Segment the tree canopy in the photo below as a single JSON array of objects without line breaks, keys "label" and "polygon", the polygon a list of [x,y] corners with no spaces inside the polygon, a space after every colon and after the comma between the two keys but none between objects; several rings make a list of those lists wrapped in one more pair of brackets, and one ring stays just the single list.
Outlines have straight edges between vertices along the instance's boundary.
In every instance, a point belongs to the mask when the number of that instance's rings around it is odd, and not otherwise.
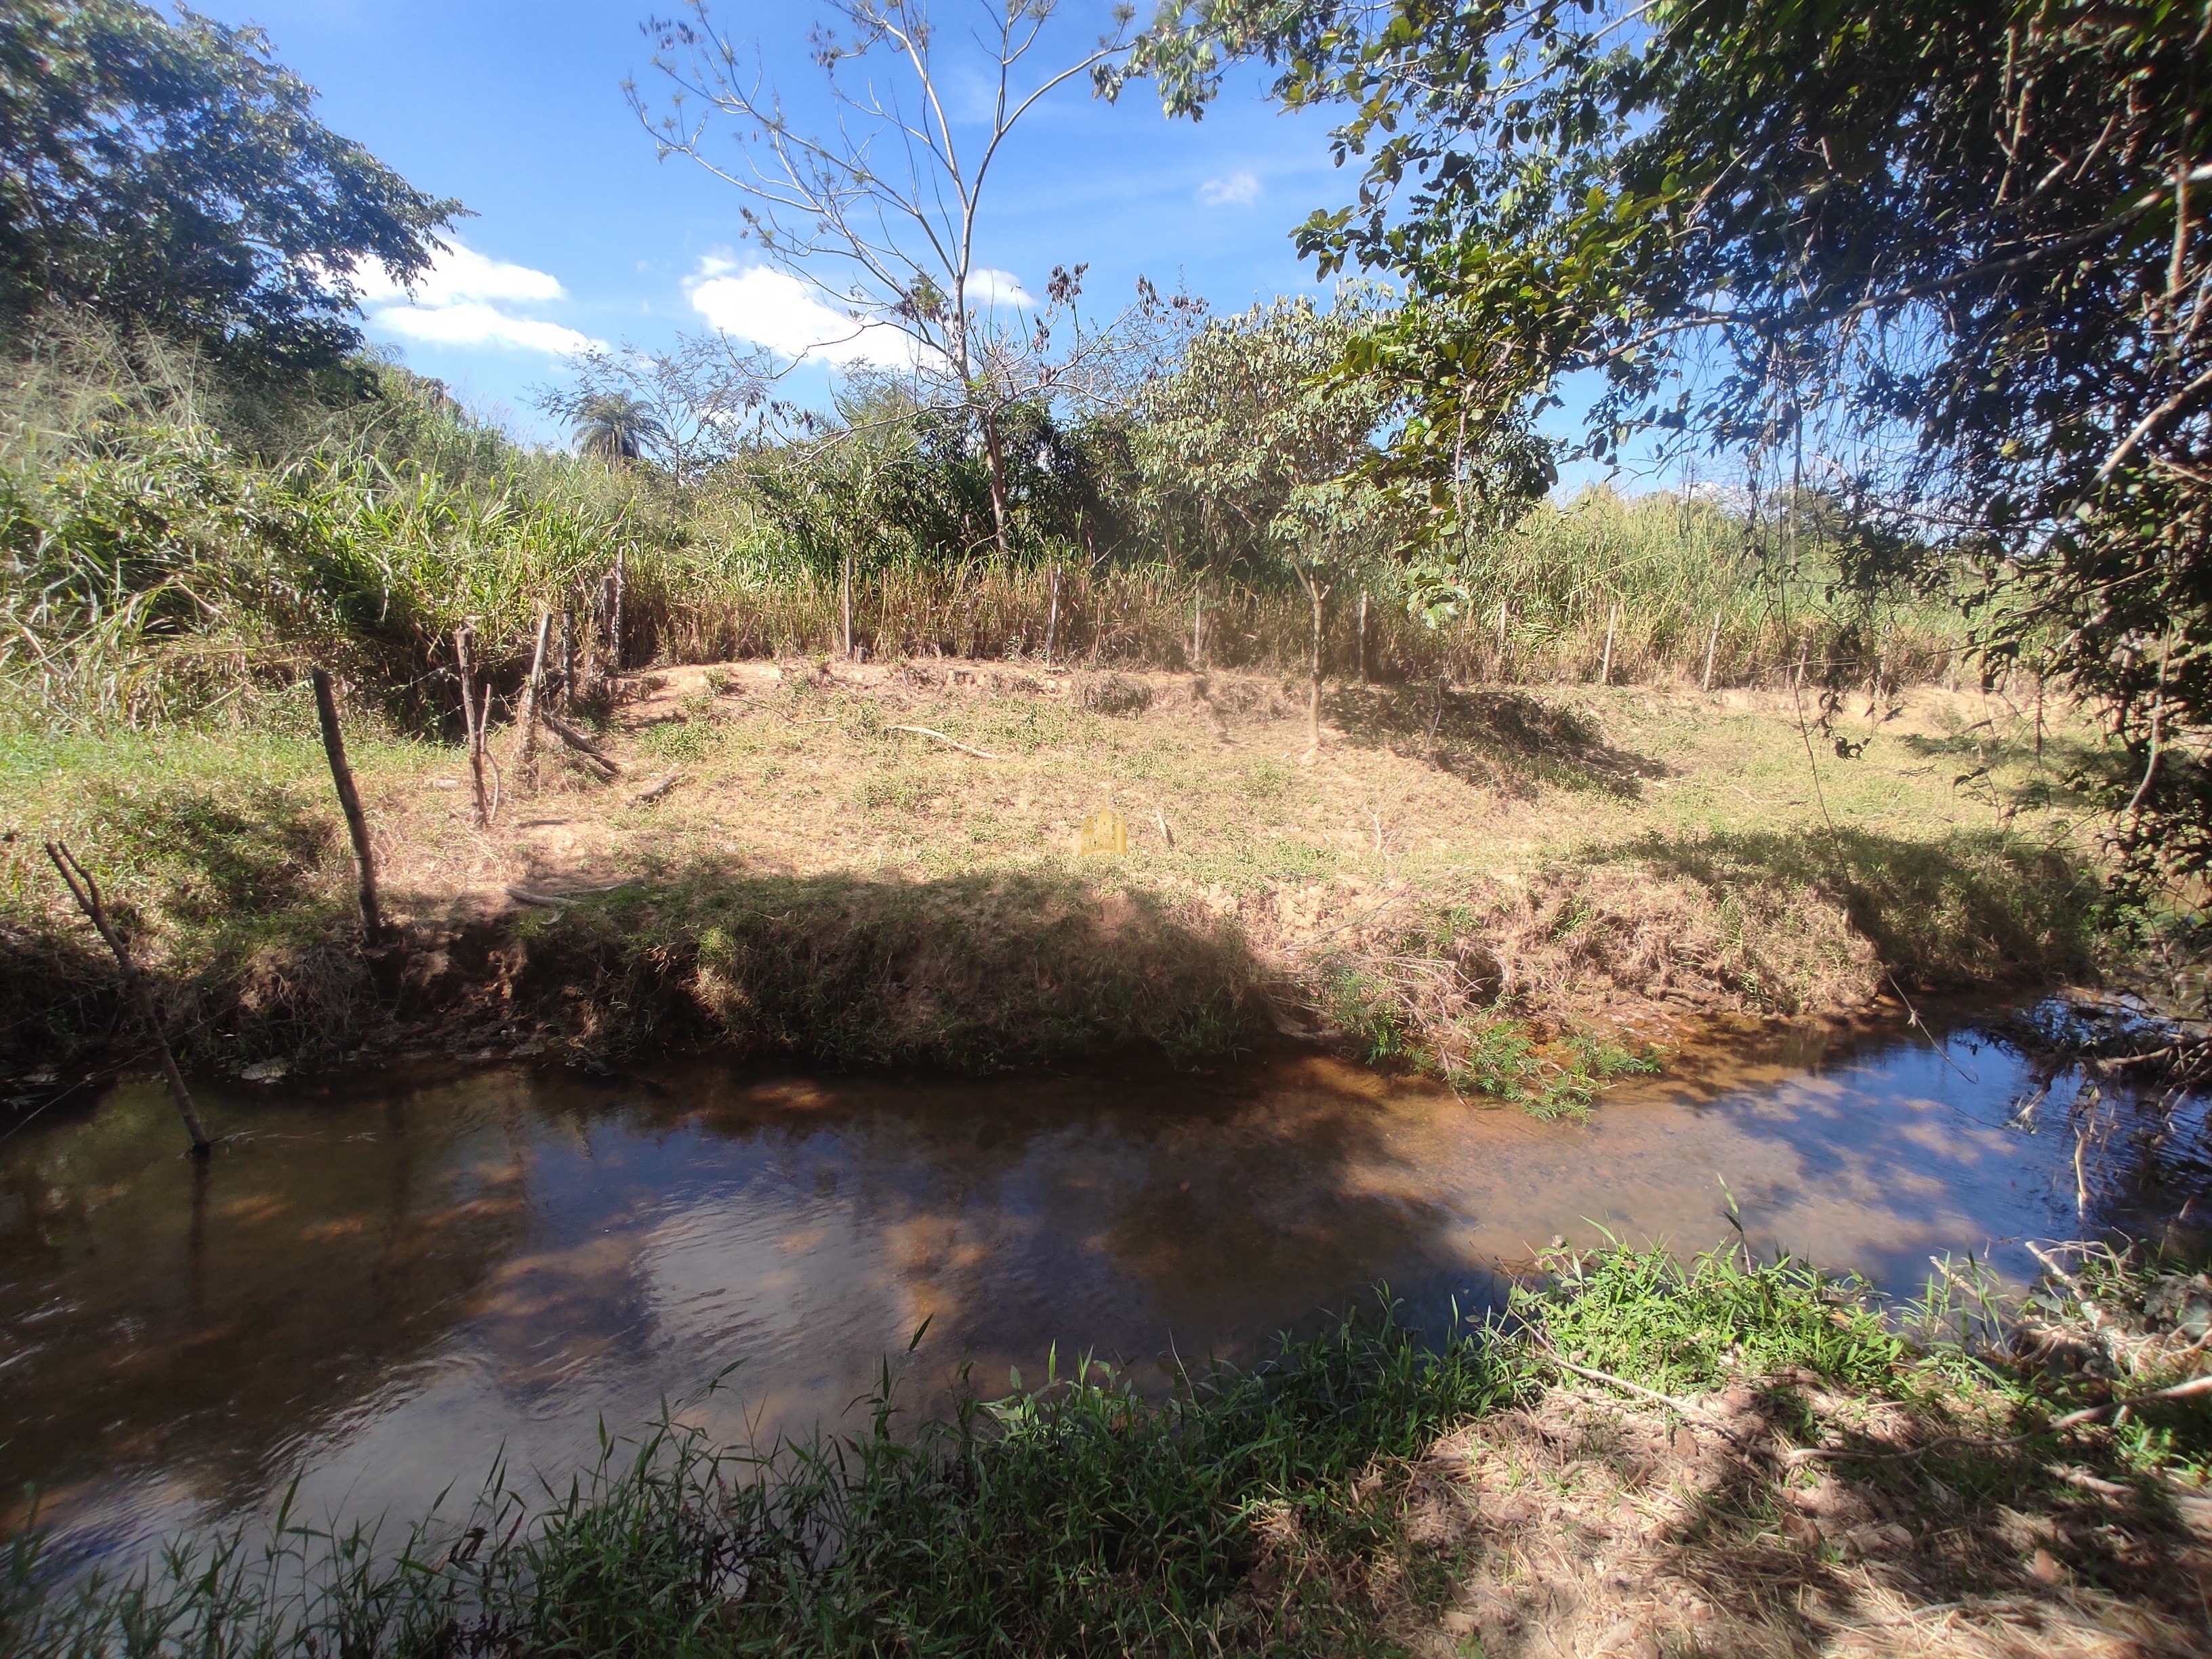
[{"label": "tree canopy", "polygon": [[1468,424],[1523,420],[1571,371],[1599,374],[1583,449],[1605,459],[1637,437],[1739,449],[1793,497],[1814,478],[1842,501],[1855,574],[1952,586],[1970,607],[1988,657],[2056,670],[2106,708],[2134,764],[2118,793],[2138,859],[2173,871],[2212,865],[2212,797],[2179,737],[2212,724],[2212,283],[2203,232],[2212,4],[2088,4],[2086,0],[1915,0],[1875,8],[1789,0],[1673,0],[1633,9],[1572,0],[1206,0],[1166,9],[1121,74],[1154,74],[1170,110],[1200,110],[1235,56],[1267,58],[1286,104],[1340,106],[1335,153],[1363,167],[1355,200],[1305,221],[1296,235],[1322,272],[1356,265],[1397,276],[1412,303],[1362,349],[1400,380],[1412,405],[1399,459],[1437,473]]},{"label": "tree canopy", "polygon": [[359,145],[327,130],[313,115],[313,90],[274,60],[266,37],[179,9],[173,22],[137,0],[13,0],[0,8],[0,305],[21,315],[51,302],[75,306],[229,349],[322,361],[360,343],[349,318],[360,294],[352,272],[373,260],[404,283],[428,271],[437,230],[461,212],[459,204],[421,193]]}]

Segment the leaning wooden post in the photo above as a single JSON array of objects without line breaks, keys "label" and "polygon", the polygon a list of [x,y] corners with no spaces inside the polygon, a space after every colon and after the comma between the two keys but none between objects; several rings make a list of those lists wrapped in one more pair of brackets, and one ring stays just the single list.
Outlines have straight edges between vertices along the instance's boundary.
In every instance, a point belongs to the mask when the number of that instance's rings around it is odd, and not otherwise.
[{"label": "leaning wooden post", "polygon": [[1501,599],[1498,616],[1498,636],[1496,657],[1496,677],[1502,684],[1505,678],[1505,666],[1509,646],[1508,632],[1510,611],[1510,602]]},{"label": "leaning wooden post", "polygon": [[1060,570],[1056,562],[1051,570],[1050,600],[1045,648],[1045,661],[1048,668],[1053,667],[1056,637],[1057,620],[1060,605]]},{"label": "leaning wooden post", "polygon": [[1368,624],[1369,594],[1364,589],[1359,597],[1358,610],[1358,670],[1360,684],[1364,686],[1369,684],[1367,640]]},{"label": "leaning wooden post", "polygon": [[849,552],[841,561],[841,599],[842,657],[851,661],[854,653],[852,605],[853,559]]},{"label": "leaning wooden post", "polygon": [[1613,657],[1615,635],[1620,616],[1620,605],[1616,601],[1613,606],[1604,643],[1601,659],[1600,682],[1601,685],[1609,684],[1610,671]]},{"label": "leaning wooden post", "polygon": [[[479,830],[489,829],[490,820],[484,775],[481,728],[477,707],[474,697],[469,626],[464,624],[455,629],[454,640],[460,685],[460,699],[465,719],[465,732],[471,775],[475,824]],[[489,696],[483,712],[489,715]]]},{"label": "leaning wooden post", "polygon": [[550,609],[540,606],[531,671],[524,690],[516,754],[519,780],[526,788],[534,788],[536,781],[536,748],[538,711],[544,695],[543,684],[551,621]]},{"label": "leaning wooden post", "polygon": [[1717,641],[1723,614],[1717,610],[1711,629],[1705,659],[1701,686],[1701,690],[1707,693],[1711,692]]},{"label": "leaning wooden post", "polygon": [[115,957],[126,989],[133,995],[158,1047],[166,1080],[191,1141],[192,1156],[204,1159],[212,1146],[164,1032],[149,986],[132,961],[123,941],[109,921],[96,881],[60,841],[47,841],[45,848],[81,910],[90,920]]},{"label": "leaning wooden post", "polygon": [[319,665],[311,673],[324,746],[341,808],[346,821],[357,866],[359,900],[366,940],[374,945],[385,933],[379,900],[373,848],[361,800],[346,756],[331,675]]},{"label": "leaning wooden post", "polygon": [[1191,652],[1191,666],[1194,672],[1199,671],[1202,664],[1202,584],[1194,589],[1194,616]]}]

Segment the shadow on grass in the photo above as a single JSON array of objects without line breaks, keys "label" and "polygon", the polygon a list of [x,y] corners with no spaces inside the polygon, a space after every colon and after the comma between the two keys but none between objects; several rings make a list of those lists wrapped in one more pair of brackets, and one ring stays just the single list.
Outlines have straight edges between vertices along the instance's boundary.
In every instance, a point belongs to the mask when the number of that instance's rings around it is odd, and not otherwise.
[{"label": "shadow on grass", "polygon": [[840,1065],[925,1064],[973,1073],[1139,1045],[1183,1062],[1231,1050],[1245,1033],[1260,968],[1234,929],[1193,925],[1143,891],[1103,892],[1078,877],[1042,872],[967,875],[920,881],[836,874],[804,878],[749,871],[734,860],[707,859],[665,868],[618,890],[521,925],[525,953],[514,982],[515,1006],[557,1024],[574,1039],[623,1048],[663,1034],[679,1034]]},{"label": "shadow on grass", "polygon": [[[171,1039],[189,1054],[228,1037],[224,1024],[242,1009],[255,1010],[261,1054],[309,1048],[358,1023],[372,999],[350,924],[349,865],[333,813],[278,786],[171,781],[120,783],[102,781],[85,791],[70,820],[52,826],[100,879],[111,915],[153,983]],[[22,835],[0,848],[0,1073],[32,1072],[111,1050],[135,1053],[150,1040],[125,1004],[112,959],[66,896],[44,853],[44,835]],[[252,1048],[228,1059],[258,1057]]]},{"label": "shadow on grass", "polygon": [[2094,965],[2098,933],[2095,913],[2104,890],[2095,872],[2067,853],[2000,830],[1957,831],[1940,840],[1904,839],[1855,829],[1669,835],[1658,832],[1581,854],[1589,864],[1636,864],[1664,876],[1686,878],[1705,887],[1717,901],[1751,883],[1806,889],[1840,904],[1854,929],[1873,944],[1884,967],[1926,988],[2045,981],[2086,972]]},{"label": "shadow on grass", "polygon": [[1457,777],[1521,797],[1531,796],[1539,784],[1636,799],[1644,780],[1667,775],[1668,769],[1656,760],[1608,744],[1590,721],[1575,711],[1516,690],[1462,689],[1438,692],[1432,687],[1344,686],[1328,695],[1323,711],[1357,744],[1431,750],[1437,764]]}]

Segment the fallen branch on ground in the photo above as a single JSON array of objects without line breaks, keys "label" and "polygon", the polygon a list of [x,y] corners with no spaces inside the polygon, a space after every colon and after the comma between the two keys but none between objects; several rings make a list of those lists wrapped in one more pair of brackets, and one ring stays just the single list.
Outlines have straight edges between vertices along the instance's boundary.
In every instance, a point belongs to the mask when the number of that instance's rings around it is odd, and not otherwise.
[{"label": "fallen branch on ground", "polygon": [[938,731],[916,726],[892,725],[884,728],[890,731],[908,732],[930,738],[968,754],[988,760],[996,760],[1001,757],[992,753],[958,741]]},{"label": "fallen branch on ground", "polygon": [[649,784],[642,790],[631,797],[631,805],[644,805],[657,801],[668,793],[682,779],[681,770],[672,770]]},{"label": "fallen branch on ground", "polygon": [[573,753],[584,762],[587,768],[598,773],[603,781],[611,781],[623,771],[622,764],[609,756],[580,730],[550,709],[539,710],[539,720]]}]

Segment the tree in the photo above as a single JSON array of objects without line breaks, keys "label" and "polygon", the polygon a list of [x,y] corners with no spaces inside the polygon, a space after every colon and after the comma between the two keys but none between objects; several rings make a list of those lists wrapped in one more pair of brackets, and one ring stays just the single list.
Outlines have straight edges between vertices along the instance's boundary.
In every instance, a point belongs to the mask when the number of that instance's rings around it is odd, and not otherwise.
[{"label": "tree", "polygon": [[661,431],[659,421],[637,398],[621,392],[598,392],[584,398],[574,410],[572,429],[579,453],[601,460],[609,465],[638,460]]},{"label": "tree", "polygon": [[2059,673],[2106,711],[2134,768],[2112,796],[2139,876],[2212,869],[2212,789],[2194,755],[2212,719],[2212,284],[2204,226],[2212,5],[1990,0],[1808,9],[1791,0],[1679,0],[1650,9],[1435,0],[1212,0],[1166,14],[1134,58],[1176,109],[1201,108],[1232,57],[1267,57],[1286,103],[1343,105],[1336,154],[1364,164],[1356,201],[1306,221],[1297,240],[1324,271],[1358,264],[1403,279],[1430,346],[1378,331],[1378,354],[1403,345],[1408,462],[1437,469],[1447,436],[1465,422],[1521,417],[1573,370],[1602,376],[1583,448],[1605,459],[1638,434],[1741,449],[1796,499],[1818,472],[1847,505],[1848,554],[1858,578],[1943,586],[1963,600],[1991,666],[2018,660]]},{"label": "tree", "polygon": [[[567,386],[543,388],[535,396],[538,408],[576,430],[583,453],[651,461],[663,468],[680,489],[694,483],[708,470],[731,457],[775,406],[767,393],[773,370],[754,353],[738,350],[722,336],[686,337],[673,351],[647,352],[627,346],[613,351],[595,348],[569,360],[573,379]],[[602,439],[586,442],[581,434],[612,411],[621,411],[628,447],[610,452]]]},{"label": "tree", "polygon": [[[684,18],[648,22],[657,67],[678,90],[668,112],[656,116],[633,85],[631,103],[665,155],[685,155],[745,193],[747,233],[775,266],[807,283],[852,329],[830,353],[908,372],[931,401],[957,410],[981,453],[988,478],[994,539],[1002,557],[1011,555],[1008,412],[1041,399],[1084,396],[1087,374],[1113,349],[1114,333],[1085,335],[1075,311],[1085,267],[1055,268],[1041,306],[977,250],[981,211],[994,165],[1019,123],[1056,90],[1087,74],[1121,48],[1117,34],[1060,65],[1030,75],[1028,67],[1057,10],[1056,0],[1011,0],[980,7],[988,114],[967,131],[950,115],[926,0],[831,0],[811,41],[838,116],[831,131],[808,135],[792,125],[778,94],[745,70],[738,48],[714,26],[704,0],[693,0]],[[705,149],[718,118],[738,125],[744,163],[728,166]],[[854,65],[872,74],[857,90],[843,76]]]},{"label": "tree", "polygon": [[1197,564],[1285,568],[1308,595],[1312,617],[1309,706],[1309,744],[1319,748],[1325,602],[1348,570],[1400,555],[1423,534],[1421,518],[1373,477],[1376,439],[1395,401],[1389,386],[1376,377],[1339,374],[1350,340],[1376,315],[1373,295],[1352,293],[1325,313],[1306,299],[1284,300],[1206,325],[1189,343],[1180,368],[1143,392],[1133,441],[1137,464],[1170,545]]},{"label": "tree", "polygon": [[244,354],[325,362],[360,344],[349,317],[360,295],[350,272],[372,259],[404,283],[428,270],[437,231],[461,211],[459,204],[427,196],[313,117],[313,91],[274,60],[265,36],[180,9],[173,24],[137,0],[12,0],[0,9],[0,306],[21,315],[49,302],[77,306]]}]

